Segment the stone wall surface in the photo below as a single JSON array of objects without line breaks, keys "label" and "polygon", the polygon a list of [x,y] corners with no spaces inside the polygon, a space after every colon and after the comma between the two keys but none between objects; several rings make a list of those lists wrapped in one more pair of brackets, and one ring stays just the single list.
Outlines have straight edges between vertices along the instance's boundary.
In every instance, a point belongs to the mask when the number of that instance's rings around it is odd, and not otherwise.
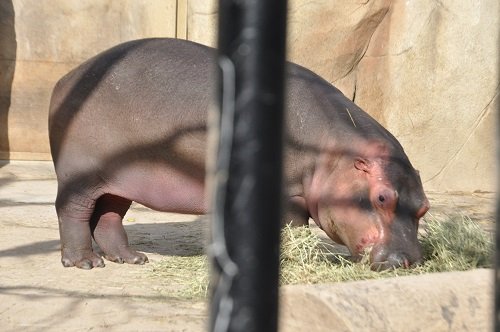
[{"label": "stone wall surface", "polygon": [[[314,0],[289,0],[289,14],[288,55],[291,60],[311,69],[330,81],[385,126],[400,140],[416,168],[420,170],[426,189],[440,191],[495,191],[494,127],[496,108],[498,104],[498,31],[499,3],[495,0],[423,0],[415,1],[393,0]],[[55,81],[66,72],[85,59],[110,46],[126,40],[154,36],[177,36],[214,46],[216,42],[217,0],[128,0],[124,1],[60,0],[48,6],[45,1],[25,0],[0,1],[0,151],[0,157],[20,158],[26,156],[32,158],[49,158],[46,128],[46,117],[50,92]]]},{"label": "stone wall surface", "polygon": [[492,308],[494,289],[493,277],[494,273],[491,269],[480,269],[469,271],[426,274],[375,280],[313,285],[287,285],[280,289],[280,330],[284,332],[305,331],[311,332],[332,331],[352,332],[357,331],[493,331],[493,312]]},{"label": "stone wall surface", "polygon": [[188,0],[187,21],[187,39],[209,46],[216,47],[217,29],[217,7],[218,1],[210,0]]}]

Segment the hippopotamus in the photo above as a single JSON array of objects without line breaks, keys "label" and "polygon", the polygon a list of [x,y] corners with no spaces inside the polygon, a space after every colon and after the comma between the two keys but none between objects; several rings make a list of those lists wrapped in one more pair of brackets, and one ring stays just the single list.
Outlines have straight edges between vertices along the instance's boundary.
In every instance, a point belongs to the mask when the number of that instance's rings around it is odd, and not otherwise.
[{"label": "hippopotamus", "polygon": [[[158,211],[191,214],[206,214],[208,205],[205,190],[205,162],[207,158],[207,110],[211,107],[216,88],[216,50],[190,41],[162,38],[154,38],[126,42],[103,52],[85,62],[59,80],[53,91],[49,115],[50,146],[58,182],[58,190],[55,204],[59,225],[63,266],[87,269],[104,266],[104,261],[92,248],[92,237],[108,261],[122,263],[143,264],[149,260],[145,255],[130,248],[122,220],[133,201]],[[284,169],[284,203],[283,224],[307,225],[310,218],[334,241],[346,245],[354,258],[369,250],[372,266],[378,269],[412,266],[421,262],[422,254],[417,236],[419,221],[429,208],[418,171],[414,169],[401,145],[393,135],[327,81],[305,68],[293,63],[286,63]]]}]

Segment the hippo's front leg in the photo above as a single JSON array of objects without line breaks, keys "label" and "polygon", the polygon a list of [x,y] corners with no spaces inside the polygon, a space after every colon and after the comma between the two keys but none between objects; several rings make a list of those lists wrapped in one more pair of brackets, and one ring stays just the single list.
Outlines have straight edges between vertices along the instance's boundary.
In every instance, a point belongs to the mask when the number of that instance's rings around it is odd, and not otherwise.
[{"label": "hippo's front leg", "polygon": [[122,223],[123,218],[131,204],[131,201],[114,195],[106,194],[98,199],[90,222],[92,234],[96,242],[104,253],[104,257],[108,260],[118,263],[141,264],[148,262],[147,256],[134,250],[129,247],[127,235]]},{"label": "hippo's front leg", "polygon": [[283,225],[300,226],[307,226],[310,215],[307,209],[306,201],[303,197],[299,196],[294,196],[289,198],[286,204],[282,222]]}]

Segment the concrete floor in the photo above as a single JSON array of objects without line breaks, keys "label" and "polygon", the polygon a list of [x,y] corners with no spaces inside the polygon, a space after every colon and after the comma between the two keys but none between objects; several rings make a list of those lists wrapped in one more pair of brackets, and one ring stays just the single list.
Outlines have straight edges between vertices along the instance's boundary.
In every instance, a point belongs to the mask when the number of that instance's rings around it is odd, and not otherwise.
[{"label": "concrete floor", "polygon": [[[0,324],[2,331],[100,331],[202,331],[206,328],[207,312],[203,301],[189,301],[170,298],[167,293],[176,286],[168,281],[151,279],[148,273],[151,264],[143,266],[126,266],[107,262],[106,268],[87,271],[72,268],[64,269],[60,263],[59,240],[57,218],[53,204],[57,189],[52,163],[35,161],[0,162]],[[151,262],[160,261],[164,255],[183,255],[193,247],[199,248],[203,246],[206,221],[200,221],[199,217],[155,212],[138,205],[134,205],[125,218],[134,222],[126,225],[131,244],[147,254]],[[432,208],[429,212],[435,216],[450,214],[463,214],[481,222],[486,230],[493,230],[495,194],[489,193],[432,193],[428,193]]]}]

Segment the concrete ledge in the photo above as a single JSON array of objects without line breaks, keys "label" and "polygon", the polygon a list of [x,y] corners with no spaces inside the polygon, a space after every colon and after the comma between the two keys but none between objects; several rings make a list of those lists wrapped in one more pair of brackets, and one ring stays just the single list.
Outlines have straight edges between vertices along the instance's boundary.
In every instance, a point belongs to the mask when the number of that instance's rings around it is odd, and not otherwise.
[{"label": "concrete ledge", "polygon": [[487,269],[462,272],[439,273],[377,280],[317,285],[295,285],[282,287],[281,295],[280,331],[304,331],[308,332],[325,331],[491,331],[493,323],[493,284],[494,271]]},{"label": "concrete ledge", "polygon": [[12,152],[0,151],[0,160],[11,160],[34,161],[48,161],[52,160],[51,154],[48,152]]}]

